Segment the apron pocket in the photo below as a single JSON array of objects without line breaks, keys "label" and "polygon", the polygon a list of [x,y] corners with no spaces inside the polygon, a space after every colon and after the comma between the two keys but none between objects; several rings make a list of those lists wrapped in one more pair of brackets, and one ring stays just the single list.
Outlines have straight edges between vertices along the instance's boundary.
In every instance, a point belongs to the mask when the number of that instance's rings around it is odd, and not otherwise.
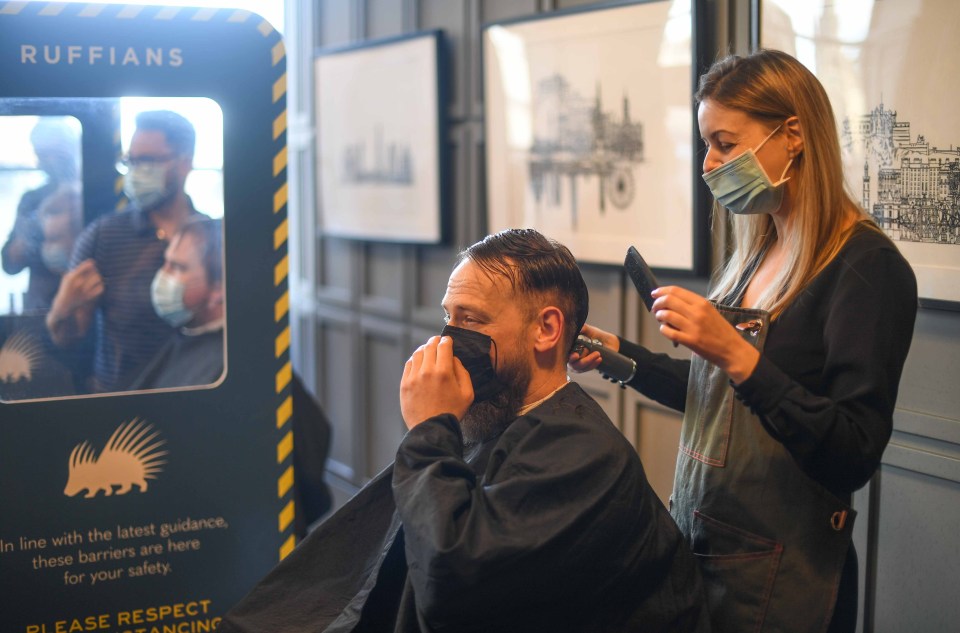
[{"label": "apron pocket", "polygon": [[694,511],[693,550],[701,568],[714,632],[761,632],[783,549],[782,544],[727,524],[696,511]]}]

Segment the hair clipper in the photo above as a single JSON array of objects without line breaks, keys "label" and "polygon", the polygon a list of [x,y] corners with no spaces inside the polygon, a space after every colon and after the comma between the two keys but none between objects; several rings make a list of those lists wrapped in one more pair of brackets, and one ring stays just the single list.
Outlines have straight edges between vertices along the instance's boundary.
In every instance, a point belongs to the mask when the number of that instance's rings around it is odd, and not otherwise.
[{"label": "hair clipper", "polygon": [[573,350],[582,356],[594,351],[600,352],[601,362],[597,369],[607,380],[619,383],[622,387],[634,377],[636,370],[636,364],[634,360],[602,345],[599,340],[592,339],[582,334],[578,336]]}]

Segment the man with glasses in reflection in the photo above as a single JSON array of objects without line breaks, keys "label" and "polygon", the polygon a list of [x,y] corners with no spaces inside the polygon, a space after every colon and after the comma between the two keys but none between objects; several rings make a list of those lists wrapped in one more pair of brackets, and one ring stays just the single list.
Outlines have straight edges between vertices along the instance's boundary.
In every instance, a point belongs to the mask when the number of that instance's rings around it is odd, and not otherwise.
[{"label": "man with glasses in reflection", "polygon": [[94,339],[93,372],[89,391],[99,393],[124,390],[176,330],[156,313],[151,301],[151,283],[164,261],[164,253],[171,239],[185,222],[199,215],[183,188],[192,166],[195,144],[195,130],[187,118],[170,111],[144,111],[136,117],[136,126],[124,164],[124,191],[131,203],[126,211],[102,216],[86,228],[78,239],[71,258],[70,269],[64,276],[45,321],[53,342],[62,348],[74,345],[93,331]]}]

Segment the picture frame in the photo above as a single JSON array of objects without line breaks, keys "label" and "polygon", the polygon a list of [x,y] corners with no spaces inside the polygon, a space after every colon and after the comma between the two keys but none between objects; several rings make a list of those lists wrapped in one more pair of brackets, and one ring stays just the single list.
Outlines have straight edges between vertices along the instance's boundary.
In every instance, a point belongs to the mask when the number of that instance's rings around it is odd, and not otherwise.
[{"label": "picture frame", "polygon": [[315,59],[316,99],[316,162],[318,190],[317,200],[321,231],[329,236],[376,241],[428,244],[442,243],[446,238],[445,188],[444,105],[442,74],[442,35],[439,29],[317,51]]},{"label": "picture frame", "polygon": [[485,25],[482,36],[488,232],[514,227],[532,227],[567,245],[581,262],[622,265],[628,247],[633,244],[654,269],[705,276],[709,266],[709,193],[703,185],[697,147],[699,138],[692,98],[704,39],[694,17],[702,3],[694,0],[687,5],[661,0],[647,0],[589,7]]},{"label": "picture frame", "polygon": [[949,0],[904,0],[896,2],[874,2],[866,12],[862,4],[839,0],[793,3],[783,0],[753,0],[753,45],[778,49],[793,55],[819,76],[829,96],[840,133],[845,176],[859,203],[870,213],[910,263],[916,274],[921,307],[960,310],[960,127],[950,95],[958,93],[954,79],[960,71],[960,45],[956,41],[954,26],[960,21],[960,5]]}]

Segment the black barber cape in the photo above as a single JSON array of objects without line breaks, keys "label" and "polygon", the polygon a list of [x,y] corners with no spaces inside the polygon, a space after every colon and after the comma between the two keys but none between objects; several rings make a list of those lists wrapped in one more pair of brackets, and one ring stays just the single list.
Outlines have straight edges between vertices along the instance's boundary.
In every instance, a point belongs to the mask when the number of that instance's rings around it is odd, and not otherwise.
[{"label": "black barber cape", "polygon": [[457,419],[447,414],[429,419],[408,432],[400,446],[394,465],[381,473],[329,519],[321,525],[224,617],[218,633],[262,633],[472,631],[618,631],[679,632],[708,630],[699,570],[673,521],[648,484],[636,453],[599,407],[576,383],[569,383],[540,406],[513,421],[502,435],[474,448],[465,456]]}]

